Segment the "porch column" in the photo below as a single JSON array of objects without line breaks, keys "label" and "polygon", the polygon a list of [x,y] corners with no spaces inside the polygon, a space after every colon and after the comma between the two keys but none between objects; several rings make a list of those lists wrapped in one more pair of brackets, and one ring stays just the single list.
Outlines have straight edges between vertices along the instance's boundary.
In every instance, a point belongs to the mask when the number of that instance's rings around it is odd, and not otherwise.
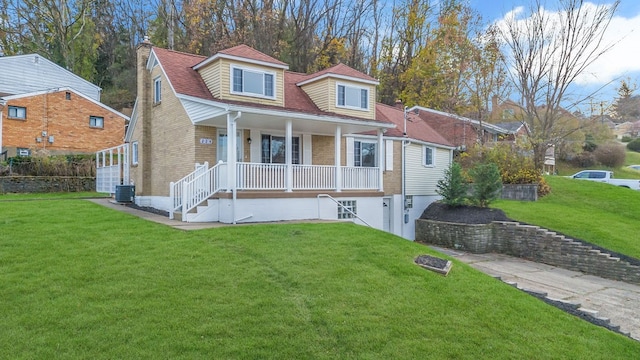
[{"label": "porch column", "polygon": [[383,151],[383,129],[378,129],[377,131],[378,141],[377,148],[378,165],[379,187],[379,191],[383,192],[384,191],[383,180],[384,171],[383,173],[384,166]]},{"label": "porch column", "polygon": [[292,120],[288,119],[286,123],[285,143],[285,147],[286,153],[285,151],[286,174],[286,192],[292,192],[293,182],[292,155]]},{"label": "porch column", "polygon": [[340,192],[342,187],[341,154],[341,126],[337,125],[335,130],[334,143],[334,148],[335,170],[335,191]]},{"label": "porch column", "polygon": [[236,185],[235,172],[236,174],[236,168],[235,164],[236,160],[236,155],[235,146],[236,141],[235,120],[230,113],[227,116],[227,179],[227,192],[232,192]]}]

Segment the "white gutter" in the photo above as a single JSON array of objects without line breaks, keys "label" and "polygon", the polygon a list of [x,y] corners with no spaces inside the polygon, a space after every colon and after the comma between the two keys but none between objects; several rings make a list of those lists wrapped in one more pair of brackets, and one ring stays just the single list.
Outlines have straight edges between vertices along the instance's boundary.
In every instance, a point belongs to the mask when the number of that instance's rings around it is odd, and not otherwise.
[{"label": "white gutter", "polygon": [[237,224],[236,213],[237,191],[236,167],[237,163],[237,153],[236,149],[237,135],[237,120],[242,116],[242,112],[237,112],[235,116],[231,118],[231,113],[227,114],[227,160],[228,164],[227,175],[228,183],[231,187],[232,195],[232,223]]}]

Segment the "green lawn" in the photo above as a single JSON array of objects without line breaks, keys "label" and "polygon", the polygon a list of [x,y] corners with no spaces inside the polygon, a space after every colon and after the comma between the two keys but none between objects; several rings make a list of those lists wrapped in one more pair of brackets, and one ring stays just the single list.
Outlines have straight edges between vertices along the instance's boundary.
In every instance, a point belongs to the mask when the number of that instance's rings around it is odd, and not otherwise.
[{"label": "green lawn", "polygon": [[414,359],[418,358],[503,359],[632,359],[640,353],[640,343],[578,319],[454,260],[454,266],[447,278],[420,268],[412,262],[417,255],[433,252],[427,248],[383,232],[351,224],[302,224],[238,226],[186,232],[146,221],[81,200],[1,201],[0,205],[0,359],[336,359]]},{"label": "green lawn", "polygon": [[556,176],[545,177],[552,189],[552,193],[536,202],[523,202],[500,200],[492,205],[502,209],[510,218],[554,230],[593,243],[602,247],[640,259],[640,242],[637,237],[640,232],[640,191],[633,190],[590,181],[569,179]]}]

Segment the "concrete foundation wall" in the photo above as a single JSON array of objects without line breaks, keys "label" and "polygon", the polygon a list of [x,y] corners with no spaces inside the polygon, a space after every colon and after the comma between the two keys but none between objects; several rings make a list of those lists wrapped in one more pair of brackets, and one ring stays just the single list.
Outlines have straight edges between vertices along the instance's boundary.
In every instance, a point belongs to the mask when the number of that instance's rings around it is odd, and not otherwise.
[{"label": "concrete foundation wall", "polygon": [[640,284],[640,266],[632,265],[628,262],[577,241],[551,231],[535,226],[525,225],[515,222],[495,222],[483,225],[472,225],[442,222],[422,219],[417,219],[416,224],[416,241],[476,253],[483,253],[494,252],[522,258],[546,264],[605,278]]}]

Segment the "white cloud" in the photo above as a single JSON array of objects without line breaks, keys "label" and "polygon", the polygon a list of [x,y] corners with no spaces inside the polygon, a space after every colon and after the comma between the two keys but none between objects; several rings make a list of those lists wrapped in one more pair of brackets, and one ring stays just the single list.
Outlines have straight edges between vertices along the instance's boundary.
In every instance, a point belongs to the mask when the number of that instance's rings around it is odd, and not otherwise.
[{"label": "white cloud", "polygon": [[636,14],[634,17],[628,18],[620,16],[615,16],[612,20],[605,34],[604,41],[605,44],[613,44],[613,47],[592,64],[583,75],[578,78],[576,82],[580,85],[603,85],[617,78],[626,76],[627,74],[640,71],[640,26],[640,14]]},{"label": "white cloud", "polygon": [[[581,86],[602,86],[618,78],[630,75],[635,72],[640,72],[640,18],[639,14],[619,15],[613,17],[603,37],[602,46],[612,46],[610,50],[603,54],[593,63],[576,79],[575,84]],[[505,22],[509,19],[515,19],[522,26],[529,21],[523,7],[516,7],[495,23],[504,30]],[[549,9],[541,9],[547,18],[553,21],[558,21],[560,13]],[[586,1],[583,5],[588,13],[594,12],[599,5]]]}]

